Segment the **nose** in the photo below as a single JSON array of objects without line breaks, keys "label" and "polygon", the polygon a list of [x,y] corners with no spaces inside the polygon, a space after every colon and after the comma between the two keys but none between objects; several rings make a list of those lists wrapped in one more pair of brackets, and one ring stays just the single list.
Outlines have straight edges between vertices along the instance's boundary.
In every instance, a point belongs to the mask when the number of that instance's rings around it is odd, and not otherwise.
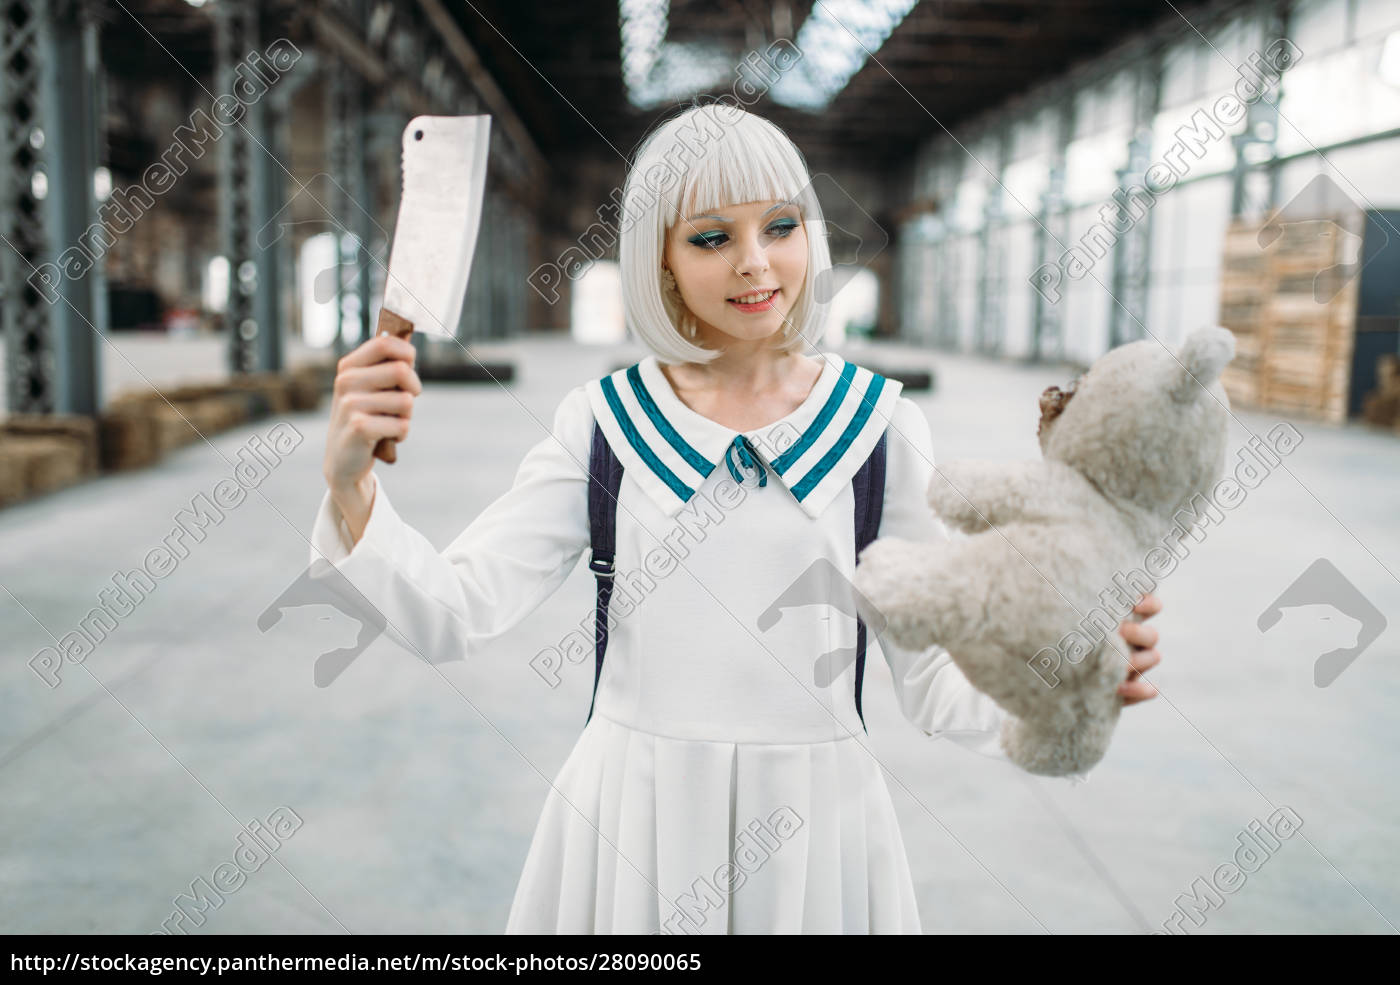
[{"label": "nose", "polygon": [[741,276],[748,277],[767,271],[769,266],[766,256],[766,250],[762,243],[758,234],[744,237],[741,241],[740,252],[736,261],[736,270]]}]

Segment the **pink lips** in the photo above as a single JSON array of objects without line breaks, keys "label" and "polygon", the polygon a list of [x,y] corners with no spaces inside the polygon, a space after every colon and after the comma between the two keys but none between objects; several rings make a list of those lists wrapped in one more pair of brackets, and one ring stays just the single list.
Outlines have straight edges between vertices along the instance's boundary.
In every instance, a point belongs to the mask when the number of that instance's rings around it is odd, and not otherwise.
[{"label": "pink lips", "polygon": [[768,310],[774,307],[774,302],[779,291],[776,288],[767,299],[761,302],[749,304],[740,303],[731,299],[727,299],[727,303],[739,310],[746,312],[758,312]]}]

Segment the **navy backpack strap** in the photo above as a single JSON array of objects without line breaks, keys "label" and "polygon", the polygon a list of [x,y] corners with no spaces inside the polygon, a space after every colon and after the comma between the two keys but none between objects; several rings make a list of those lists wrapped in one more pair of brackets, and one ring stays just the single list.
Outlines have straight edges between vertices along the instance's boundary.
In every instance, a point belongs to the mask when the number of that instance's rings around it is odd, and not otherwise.
[{"label": "navy backpack strap", "polygon": [[[876,538],[880,526],[884,495],[886,455],[886,434],[882,433],[873,451],[852,480],[855,503],[854,516],[856,556]],[[855,706],[864,727],[862,704],[862,689],[867,643],[867,631],[865,623],[858,615],[854,694]]]},{"label": "navy backpack strap", "polygon": [[589,566],[596,576],[597,592],[595,638],[596,644],[595,681],[588,717],[591,720],[608,641],[607,616],[614,578],[617,497],[624,469],[608,444],[601,429],[595,421],[590,455],[588,505],[591,540],[591,555]]}]

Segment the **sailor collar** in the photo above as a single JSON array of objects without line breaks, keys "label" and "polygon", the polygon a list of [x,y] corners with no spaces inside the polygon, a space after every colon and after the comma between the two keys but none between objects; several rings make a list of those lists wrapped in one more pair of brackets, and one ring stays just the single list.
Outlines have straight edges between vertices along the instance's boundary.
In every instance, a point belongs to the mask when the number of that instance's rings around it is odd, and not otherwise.
[{"label": "sailor collar", "polygon": [[807,399],[789,415],[769,425],[747,432],[737,432],[690,409],[675,393],[654,355],[585,385],[592,411],[607,441],[624,468],[667,517],[674,517],[715,469],[723,464],[736,482],[756,475],[761,486],[774,476],[814,520],[860,469],[887,427],[903,385],[827,352],[821,374]]}]

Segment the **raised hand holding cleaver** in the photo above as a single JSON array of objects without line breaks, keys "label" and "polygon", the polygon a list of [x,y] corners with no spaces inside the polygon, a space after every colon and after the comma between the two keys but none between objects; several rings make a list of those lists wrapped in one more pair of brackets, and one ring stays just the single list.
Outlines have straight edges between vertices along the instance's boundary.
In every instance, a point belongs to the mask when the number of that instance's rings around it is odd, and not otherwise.
[{"label": "raised hand holding cleaver", "polygon": [[[452,339],[460,316],[480,224],[489,142],[490,116],[418,116],[409,122],[402,135],[403,194],[395,226],[382,307],[377,326],[377,334],[390,334],[405,340],[415,331]],[[375,446],[374,457],[391,464],[396,461],[396,441],[384,437]]]}]

